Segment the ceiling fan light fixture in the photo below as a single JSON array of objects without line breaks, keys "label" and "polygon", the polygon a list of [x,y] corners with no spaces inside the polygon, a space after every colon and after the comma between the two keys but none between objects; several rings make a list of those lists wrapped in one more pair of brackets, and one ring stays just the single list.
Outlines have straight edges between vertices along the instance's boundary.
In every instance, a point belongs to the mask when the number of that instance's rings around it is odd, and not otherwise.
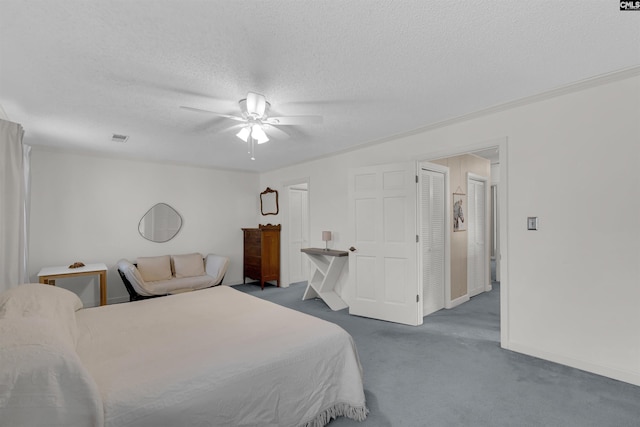
[{"label": "ceiling fan light fixture", "polygon": [[265,114],[266,108],[266,99],[263,95],[251,92],[247,93],[246,104],[247,112],[251,117],[261,118]]},{"label": "ceiling fan light fixture", "polygon": [[250,127],[244,127],[235,135],[239,138],[245,142],[247,142],[250,134],[251,134],[251,132]]},{"label": "ceiling fan light fixture", "polygon": [[322,123],[322,117],[318,116],[293,116],[269,117],[271,104],[267,102],[265,96],[261,94],[253,92],[248,92],[247,97],[238,101],[240,109],[240,115],[232,114],[220,113],[203,109],[185,106],[181,106],[180,108],[193,111],[211,114],[238,122],[241,122],[240,129],[236,134],[237,138],[248,144],[247,147],[251,160],[255,160],[255,144],[262,144],[271,140],[266,132],[272,132],[275,137],[285,139],[289,137],[287,133],[279,129],[279,126],[313,124]]},{"label": "ceiling fan light fixture", "polygon": [[258,124],[254,124],[252,127],[251,133],[251,137],[259,144],[265,143],[266,142],[270,140],[262,128],[263,127]]}]

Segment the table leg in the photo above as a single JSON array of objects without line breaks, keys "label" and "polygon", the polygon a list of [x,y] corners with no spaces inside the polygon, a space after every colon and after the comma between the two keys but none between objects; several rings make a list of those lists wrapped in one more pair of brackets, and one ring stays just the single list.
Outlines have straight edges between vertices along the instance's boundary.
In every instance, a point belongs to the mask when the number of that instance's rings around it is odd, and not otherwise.
[{"label": "table leg", "polygon": [[101,273],[100,271],[100,304],[101,306],[106,305],[107,294],[106,285],[106,271],[102,271]]}]

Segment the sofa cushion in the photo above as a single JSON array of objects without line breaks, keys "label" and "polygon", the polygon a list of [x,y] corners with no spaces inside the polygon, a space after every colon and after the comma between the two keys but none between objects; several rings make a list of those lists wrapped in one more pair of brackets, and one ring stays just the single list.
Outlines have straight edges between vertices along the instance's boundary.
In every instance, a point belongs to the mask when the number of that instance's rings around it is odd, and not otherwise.
[{"label": "sofa cushion", "polygon": [[203,256],[199,253],[191,253],[193,254],[175,255],[173,257],[174,269],[176,278],[184,278],[202,276],[206,274],[205,272]]},{"label": "sofa cushion", "polygon": [[202,289],[216,285],[215,279],[212,276],[204,275],[200,276],[185,278],[175,278],[170,280],[166,280],[154,282],[147,282],[146,285],[149,290],[156,295],[160,295],[195,290]]},{"label": "sofa cushion", "polygon": [[153,281],[168,280],[172,278],[171,264],[169,255],[164,256],[148,257],[143,257],[137,258],[137,268],[145,282]]}]

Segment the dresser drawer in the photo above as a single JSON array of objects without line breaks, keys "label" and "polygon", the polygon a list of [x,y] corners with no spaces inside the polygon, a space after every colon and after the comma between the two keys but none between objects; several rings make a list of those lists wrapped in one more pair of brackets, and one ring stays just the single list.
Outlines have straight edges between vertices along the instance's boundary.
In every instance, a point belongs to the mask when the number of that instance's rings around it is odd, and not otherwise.
[{"label": "dresser drawer", "polygon": [[261,256],[261,249],[260,245],[253,245],[251,246],[246,246],[244,251],[245,257],[255,257],[260,258]]},{"label": "dresser drawer", "polygon": [[249,277],[255,279],[260,279],[261,277],[261,270],[259,266],[251,266],[245,265],[244,269],[244,273],[245,277]]},{"label": "dresser drawer", "polygon": [[258,256],[245,256],[244,260],[244,264],[246,267],[251,266],[251,267],[260,268],[261,264],[261,258]]}]

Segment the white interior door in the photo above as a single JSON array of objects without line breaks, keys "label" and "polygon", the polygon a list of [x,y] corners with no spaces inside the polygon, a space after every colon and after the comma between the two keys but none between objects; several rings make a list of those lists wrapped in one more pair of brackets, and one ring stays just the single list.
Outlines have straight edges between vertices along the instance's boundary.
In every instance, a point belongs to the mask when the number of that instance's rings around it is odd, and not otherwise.
[{"label": "white interior door", "polygon": [[445,307],[445,284],[446,258],[445,245],[446,233],[448,229],[445,222],[446,218],[445,188],[446,176],[445,172],[441,170],[443,166],[434,171],[421,165],[419,189],[420,222],[421,270],[423,293],[423,316],[428,315]]},{"label": "white interior door", "polygon": [[469,174],[467,181],[468,215],[468,240],[467,263],[467,279],[468,293],[470,297],[485,291],[488,283],[489,260],[487,242],[486,236],[487,232],[487,187],[486,178]]},{"label": "white interior door", "polygon": [[308,226],[308,195],[307,184],[288,187],[288,199],[289,203],[288,210],[288,220],[289,240],[288,244],[289,258],[289,282],[292,283],[302,282],[308,279],[309,271],[309,263],[306,256],[299,249],[309,247]]},{"label": "white interior door", "polygon": [[349,201],[349,224],[353,250],[349,257],[349,271],[350,291],[349,310],[351,314],[411,325],[422,324],[422,305],[420,301],[422,290],[417,276],[416,191],[416,164],[412,162],[359,168],[350,170],[348,187]]}]

